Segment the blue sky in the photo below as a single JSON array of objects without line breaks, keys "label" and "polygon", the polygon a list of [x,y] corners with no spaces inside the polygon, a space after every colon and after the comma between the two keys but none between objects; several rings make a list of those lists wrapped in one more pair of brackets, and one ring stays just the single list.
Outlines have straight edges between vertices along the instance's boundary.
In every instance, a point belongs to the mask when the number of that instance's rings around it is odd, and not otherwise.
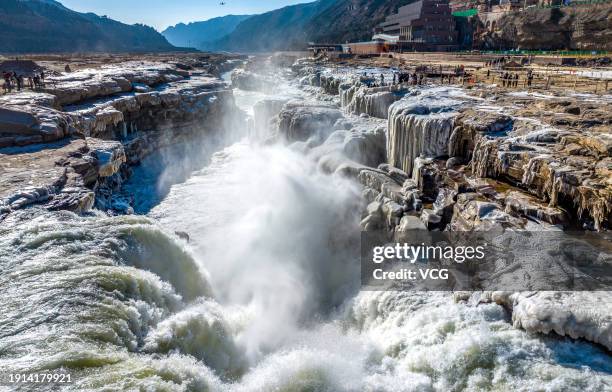
[{"label": "blue sky", "polygon": [[93,12],[100,15],[106,15],[111,18],[128,24],[143,23],[152,26],[161,31],[167,27],[182,22],[200,21],[229,14],[254,14],[268,11],[288,5],[309,2],[314,0],[223,0],[226,4],[220,5],[221,0],[59,0],[65,7],[81,12]]}]

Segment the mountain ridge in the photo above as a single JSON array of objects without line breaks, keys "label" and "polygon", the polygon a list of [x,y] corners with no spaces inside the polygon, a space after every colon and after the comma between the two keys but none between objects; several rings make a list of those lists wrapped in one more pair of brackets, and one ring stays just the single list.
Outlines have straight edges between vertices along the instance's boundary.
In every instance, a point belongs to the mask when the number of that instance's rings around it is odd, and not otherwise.
[{"label": "mountain ridge", "polygon": [[309,41],[333,43],[343,43],[348,41],[369,40],[373,34],[374,27],[401,6],[408,4],[417,0],[319,0],[313,2],[294,5],[285,7],[262,14],[254,16],[239,24],[233,32],[215,42],[212,48],[219,50],[254,52],[262,51],[305,49]]},{"label": "mountain ridge", "polygon": [[252,16],[239,24],[234,31],[214,43],[211,49],[220,50],[227,50],[247,52],[253,52],[273,50],[291,50],[305,47],[308,40],[305,30],[307,23],[316,15],[324,11],[339,0],[319,0],[317,1],[287,6],[261,14]]},{"label": "mountain ridge", "polygon": [[0,5],[0,34],[3,38],[3,44],[0,51],[7,53],[92,52],[142,52],[168,51],[177,50],[161,34],[151,27],[141,24],[129,25],[92,13],[81,13],[71,10],[54,0],[1,0]]},{"label": "mountain ridge", "polygon": [[176,46],[189,47],[194,47],[198,49],[205,50],[210,48],[210,43],[234,31],[238,24],[252,16],[252,15],[230,15],[212,18],[204,21],[199,21],[187,23],[179,23],[164,30],[161,33],[170,43]]}]

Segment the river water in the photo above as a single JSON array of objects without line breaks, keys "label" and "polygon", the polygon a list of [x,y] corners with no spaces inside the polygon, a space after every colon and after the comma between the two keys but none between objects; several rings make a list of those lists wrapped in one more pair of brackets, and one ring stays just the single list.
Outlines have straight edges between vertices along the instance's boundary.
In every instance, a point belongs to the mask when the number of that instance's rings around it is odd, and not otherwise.
[{"label": "river water", "polygon": [[[205,151],[195,160],[184,149],[164,151],[150,160],[164,164],[139,168],[127,186],[139,201],[138,215],[109,217],[101,213],[85,216],[31,209],[10,216],[0,227],[0,368],[7,372],[60,370],[71,374],[72,384],[63,386],[67,390],[309,391],[596,391],[612,389],[612,364],[608,354],[593,344],[550,336],[532,335],[512,327],[507,311],[495,304],[472,306],[454,303],[450,293],[359,292],[358,238],[361,200],[359,186],[347,179],[321,173],[306,156],[285,146],[260,146],[243,139],[218,152]],[[248,113],[263,94],[235,90],[237,104]],[[297,96],[303,94],[288,83],[279,94]],[[179,231],[189,234],[189,243],[174,233]],[[51,390],[53,386],[38,386],[31,390]]]}]

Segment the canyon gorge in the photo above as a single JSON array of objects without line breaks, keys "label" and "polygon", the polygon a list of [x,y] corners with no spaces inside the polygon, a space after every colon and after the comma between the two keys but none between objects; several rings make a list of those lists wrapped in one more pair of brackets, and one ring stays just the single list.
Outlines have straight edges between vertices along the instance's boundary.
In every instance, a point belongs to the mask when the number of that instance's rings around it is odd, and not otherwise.
[{"label": "canyon gorge", "polygon": [[[394,80],[390,69],[335,65],[289,56],[189,56],[136,58],[50,75],[44,90],[0,96],[0,286],[7,300],[0,302],[0,365],[11,372],[58,370],[72,374],[71,390],[296,391],[593,391],[612,390],[612,294],[608,291],[483,290],[479,291],[363,291],[360,280],[360,237],[361,233],[466,232],[518,231],[539,232],[585,231],[608,238],[612,222],[612,97],[608,95],[501,91],[485,87],[431,84],[369,87],[378,76]],[[611,263],[610,252],[597,255],[604,265]]]}]

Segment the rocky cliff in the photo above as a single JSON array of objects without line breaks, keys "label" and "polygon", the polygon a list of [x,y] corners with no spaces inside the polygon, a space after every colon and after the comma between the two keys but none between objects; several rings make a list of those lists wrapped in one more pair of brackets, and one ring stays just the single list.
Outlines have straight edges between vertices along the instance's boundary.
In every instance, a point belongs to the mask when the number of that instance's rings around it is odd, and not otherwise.
[{"label": "rocky cliff", "polygon": [[101,209],[115,209],[125,213],[129,206],[114,206],[112,198],[113,192],[130,173],[130,166],[139,163],[143,157],[166,146],[183,142],[213,144],[222,142],[228,135],[222,131],[228,129],[229,121],[241,121],[235,107],[232,92],[222,81],[202,70],[180,64],[149,61],[131,61],[47,78],[47,88],[37,92],[24,92],[6,95],[0,99],[0,175],[4,182],[0,195],[0,216],[35,203],[51,209],[67,209],[80,212],[88,211],[94,204]]},{"label": "rocky cliff", "polygon": [[493,27],[480,26],[485,32],[481,39],[483,47],[492,49],[507,48],[558,50],[612,50],[612,4],[608,3],[589,4],[558,8],[542,9],[529,9],[524,12],[510,13],[501,17]]},{"label": "rocky cliff", "polygon": [[[412,241],[419,231],[471,232],[558,233],[565,229],[581,229],[605,231],[612,225],[612,167],[610,98],[589,95],[586,100],[570,93],[543,94],[494,92],[476,88],[470,92],[459,87],[429,87],[409,89],[398,101],[390,102],[377,96],[381,91],[394,92],[394,87],[379,88],[370,97],[379,109],[386,107],[388,120],[383,129],[383,157],[336,165],[336,172],[355,177],[363,186],[364,202],[361,229],[367,232],[384,232],[401,240],[407,234]],[[454,299],[470,307],[491,302],[504,306],[510,314],[512,326],[531,332],[584,339],[612,350],[612,326],[608,292],[513,290],[511,284],[500,291],[454,292]],[[295,67],[303,84],[322,94],[331,94],[349,116],[357,113],[361,120],[368,118],[368,105],[355,102],[370,94],[356,75],[346,76],[343,69],[335,73],[327,68],[305,65]],[[552,277],[562,282],[574,281],[576,270],[558,271],[560,257],[582,248],[571,242],[558,241],[526,255],[525,262],[515,265],[517,282],[537,275],[544,279]],[[503,262],[506,252],[489,272],[494,276],[509,274]],[[323,144],[312,149],[311,153],[322,150],[335,138],[333,133]],[[609,254],[598,254],[597,263],[610,263]],[[366,143],[361,146],[372,153],[378,148],[376,143]],[[515,249],[523,249],[528,242],[514,244]],[[537,272],[538,263],[544,263],[547,267]],[[335,124],[336,129],[348,120],[342,119]],[[331,162],[329,148],[325,154]],[[587,260],[586,252],[580,259]]]}]

